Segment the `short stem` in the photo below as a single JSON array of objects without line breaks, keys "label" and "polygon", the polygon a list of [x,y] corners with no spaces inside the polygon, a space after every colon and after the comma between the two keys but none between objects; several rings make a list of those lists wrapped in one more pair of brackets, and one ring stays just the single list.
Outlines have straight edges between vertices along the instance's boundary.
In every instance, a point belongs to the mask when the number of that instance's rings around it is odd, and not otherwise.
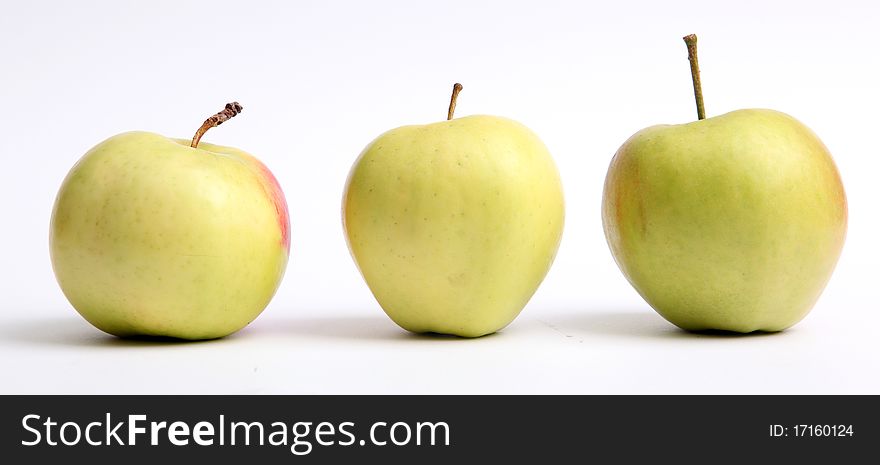
[{"label": "short stem", "polygon": [[231,103],[227,103],[223,110],[205,120],[201,127],[196,132],[191,143],[191,147],[196,148],[203,135],[210,129],[217,126],[239,114],[244,108],[237,102],[233,102]]},{"label": "short stem", "polygon": [[454,83],[453,89],[448,110],[447,120],[452,120],[453,118],[457,100],[459,94],[463,87],[460,83]]},{"label": "short stem", "polygon": [[705,112],[700,78],[700,74],[697,53],[697,36],[694,34],[690,34],[683,38],[687,46],[695,98],[696,102],[698,117],[699,121],[705,119]]}]

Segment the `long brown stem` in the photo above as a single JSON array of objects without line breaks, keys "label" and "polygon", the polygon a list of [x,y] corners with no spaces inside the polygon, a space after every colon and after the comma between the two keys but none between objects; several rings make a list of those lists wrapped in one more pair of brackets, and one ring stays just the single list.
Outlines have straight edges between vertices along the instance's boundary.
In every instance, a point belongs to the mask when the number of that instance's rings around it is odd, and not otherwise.
[{"label": "long brown stem", "polygon": [[217,126],[239,114],[244,109],[238,102],[226,103],[223,110],[205,120],[201,127],[196,132],[191,143],[191,147],[196,148],[203,135],[210,129]]},{"label": "long brown stem", "polygon": [[462,84],[458,83],[454,83],[453,89],[448,110],[447,120],[452,120],[453,118],[457,100],[459,94],[463,88]]},{"label": "long brown stem", "polygon": [[690,34],[683,38],[687,46],[694,91],[699,121],[705,119],[705,112],[700,78],[700,74],[697,53],[697,36],[694,34]]}]

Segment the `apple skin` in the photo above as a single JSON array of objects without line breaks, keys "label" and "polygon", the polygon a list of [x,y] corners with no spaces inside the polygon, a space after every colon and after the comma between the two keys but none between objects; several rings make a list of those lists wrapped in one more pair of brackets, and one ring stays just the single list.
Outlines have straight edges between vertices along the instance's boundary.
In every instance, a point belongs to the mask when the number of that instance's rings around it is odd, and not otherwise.
[{"label": "apple skin", "polygon": [[564,219],[563,191],[557,168],[542,141],[525,126],[505,118],[476,115],[420,126],[407,126],[388,131],[366,147],[353,166],[345,188],[343,204],[343,224],[350,251],[370,289],[389,317],[403,328],[416,333],[432,332],[473,338],[495,332],[509,324],[525,306],[552,265],[561,237]]},{"label": "apple skin", "polygon": [[630,283],[655,310],[672,323],[686,330],[723,330],[735,332],[780,331],[797,323],[810,311],[830,278],[843,246],[847,223],[847,202],[839,173],[826,147],[812,131],[792,117],[773,110],[749,109],[682,125],[663,125],[646,128],[628,139],[613,157],[605,183],[602,212],[605,235],[615,260]]},{"label": "apple skin", "polygon": [[187,140],[177,140],[146,132],[127,132],[110,138],[91,149],[71,170],[60,188],[52,215],[50,231],[51,258],[57,280],[70,303],[86,320],[105,332],[122,337],[144,335],[196,340],[223,337],[240,329],[257,317],[270,301],[285,271],[289,252],[289,220],[284,196],[272,173],[254,157],[237,149],[202,143],[195,150]]}]

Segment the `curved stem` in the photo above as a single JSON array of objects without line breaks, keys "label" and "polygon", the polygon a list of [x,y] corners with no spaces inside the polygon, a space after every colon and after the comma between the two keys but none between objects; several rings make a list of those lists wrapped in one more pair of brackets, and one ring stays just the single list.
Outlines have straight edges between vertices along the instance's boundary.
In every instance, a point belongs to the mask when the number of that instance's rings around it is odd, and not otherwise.
[{"label": "curved stem", "polygon": [[244,109],[238,102],[226,103],[223,110],[205,120],[201,127],[196,132],[192,140],[191,145],[192,148],[196,148],[203,135],[210,129],[217,126],[239,114]]},{"label": "curved stem", "polygon": [[460,83],[454,83],[453,89],[448,110],[447,120],[452,120],[453,118],[457,100],[459,94],[463,87]]},{"label": "curved stem", "polygon": [[698,117],[699,121],[705,119],[705,113],[698,61],[697,52],[697,36],[694,34],[690,34],[683,38],[687,46],[693,85],[697,109]]}]

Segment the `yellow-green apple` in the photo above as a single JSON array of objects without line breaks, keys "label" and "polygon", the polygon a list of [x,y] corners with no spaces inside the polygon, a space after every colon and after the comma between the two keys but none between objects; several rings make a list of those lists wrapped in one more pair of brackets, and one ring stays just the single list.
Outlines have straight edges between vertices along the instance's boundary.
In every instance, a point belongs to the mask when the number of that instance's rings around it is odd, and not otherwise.
[{"label": "yellow-green apple", "polygon": [[452,119],[456,97],[462,86],[455,84],[447,121],[424,125],[405,126],[385,132],[366,147],[352,167],[345,189],[343,203],[343,223],[350,251],[367,284],[383,309],[399,326],[414,332],[431,332],[473,337],[494,333],[508,324],[520,313],[549,270],[560,242],[564,218],[563,192],[558,171],[546,147],[534,133],[520,123],[496,116],[472,116]]},{"label": "yellow-green apple", "polygon": [[613,157],[605,182],[602,212],[605,234],[615,260],[631,284],[662,317],[687,330],[723,330],[737,332],[780,331],[798,322],[810,311],[831,276],[844,242],[847,222],[847,204],[842,182],[828,149],[812,131],[792,117],[776,111],[761,109],[740,110],[705,120],[696,54],[696,36],[686,36],[700,121],[677,125],[660,125],[641,130],[624,143]]},{"label": "yellow-green apple", "polygon": [[205,121],[192,141],[173,139],[149,132],[129,132],[113,136],[91,149],[69,172],[58,193],[51,220],[50,245],[53,268],[65,296],[84,318],[101,330],[119,336],[151,335],[188,339],[207,339],[225,336],[239,330],[257,317],[270,301],[284,273],[289,253],[289,223],[285,197],[273,174],[259,161],[242,150],[198,142],[204,132],[238,113],[242,107],[236,102]]}]

